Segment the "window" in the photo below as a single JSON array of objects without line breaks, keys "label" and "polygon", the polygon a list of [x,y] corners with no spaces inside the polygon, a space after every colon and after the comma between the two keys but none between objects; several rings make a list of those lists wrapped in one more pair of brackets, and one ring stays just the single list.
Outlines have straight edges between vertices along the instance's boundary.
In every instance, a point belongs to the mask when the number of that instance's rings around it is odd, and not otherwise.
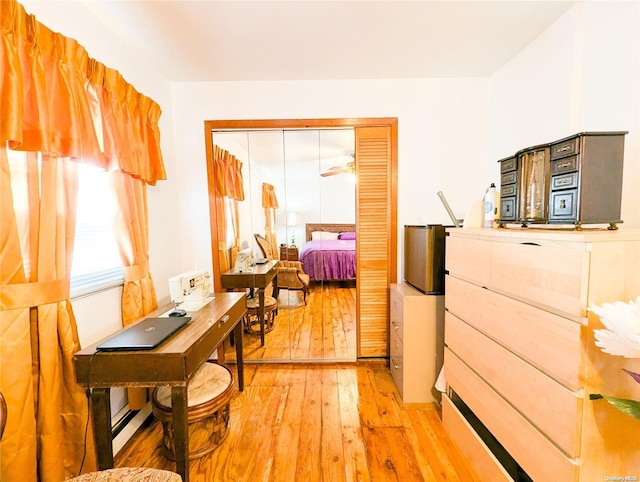
[{"label": "window", "polygon": [[[116,201],[109,184],[108,173],[97,168],[79,163],[79,186],[77,204],[77,216],[74,251],[71,272],[71,298],[82,296],[123,282],[123,274],[122,263],[114,234],[113,223]],[[19,226],[28,226],[28,202],[26,168],[26,157],[25,153],[7,149],[15,211]],[[30,276],[29,258],[24,254],[28,248],[25,244],[25,240],[21,239],[26,275]],[[26,236],[22,229],[19,236]]]},{"label": "window", "polygon": [[123,274],[122,263],[114,233],[113,222],[115,213],[116,201],[108,179],[108,173],[92,166],[79,164],[79,184],[76,215],[77,219],[74,252],[71,273],[71,297],[73,298],[115,285],[122,284],[123,280]]}]

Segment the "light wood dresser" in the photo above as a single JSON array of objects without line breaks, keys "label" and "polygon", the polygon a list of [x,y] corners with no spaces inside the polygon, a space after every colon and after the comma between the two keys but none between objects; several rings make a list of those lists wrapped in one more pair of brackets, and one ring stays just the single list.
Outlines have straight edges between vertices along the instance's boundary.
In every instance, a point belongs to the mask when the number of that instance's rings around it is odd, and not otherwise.
[{"label": "light wood dresser", "polygon": [[569,481],[640,480],[640,421],[619,411],[603,400],[589,400],[590,392],[640,400],[640,386],[620,369],[640,370],[640,361],[604,354],[594,344],[593,329],[603,328],[599,318],[587,310],[590,305],[616,301],[628,302],[640,295],[640,230],[591,230],[577,231],[553,229],[463,229],[449,229],[446,245],[445,377],[447,382],[447,393],[443,398],[443,422],[447,431],[471,463],[480,478],[487,481]]},{"label": "light wood dresser", "polygon": [[440,401],[434,387],[437,374],[442,364],[443,353],[444,303],[444,296],[424,294],[407,284],[390,284],[390,370],[403,403],[410,404],[434,403]]}]

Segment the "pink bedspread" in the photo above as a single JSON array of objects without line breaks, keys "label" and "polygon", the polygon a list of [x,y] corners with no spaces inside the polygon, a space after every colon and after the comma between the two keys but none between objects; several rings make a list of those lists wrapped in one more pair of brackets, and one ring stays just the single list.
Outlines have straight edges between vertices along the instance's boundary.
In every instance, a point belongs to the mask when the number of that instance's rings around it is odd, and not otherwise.
[{"label": "pink bedspread", "polygon": [[309,275],[311,279],[319,281],[324,280],[347,280],[356,278],[356,251],[355,240],[319,240],[317,241],[310,241],[305,244],[300,254],[300,259],[302,262],[304,271]]}]

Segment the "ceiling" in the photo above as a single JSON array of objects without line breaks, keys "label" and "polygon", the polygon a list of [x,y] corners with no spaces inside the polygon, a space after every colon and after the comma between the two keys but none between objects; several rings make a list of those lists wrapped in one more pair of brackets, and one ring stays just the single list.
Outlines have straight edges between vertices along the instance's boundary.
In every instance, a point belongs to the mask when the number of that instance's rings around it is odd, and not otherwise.
[{"label": "ceiling", "polygon": [[390,0],[369,1],[357,0],[290,1],[84,0],[85,5],[160,70],[170,82],[421,78],[466,77],[489,77],[533,40],[577,1],[471,0],[410,1]]}]

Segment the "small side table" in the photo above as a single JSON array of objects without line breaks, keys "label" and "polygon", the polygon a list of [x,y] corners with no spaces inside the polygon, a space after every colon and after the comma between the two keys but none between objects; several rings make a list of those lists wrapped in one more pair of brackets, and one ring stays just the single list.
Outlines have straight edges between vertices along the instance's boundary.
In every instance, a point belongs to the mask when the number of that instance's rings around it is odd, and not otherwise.
[{"label": "small side table", "polygon": [[299,255],[298,248],[295,246],[280,246],[280,259],[288,261],[298,261]]}]

